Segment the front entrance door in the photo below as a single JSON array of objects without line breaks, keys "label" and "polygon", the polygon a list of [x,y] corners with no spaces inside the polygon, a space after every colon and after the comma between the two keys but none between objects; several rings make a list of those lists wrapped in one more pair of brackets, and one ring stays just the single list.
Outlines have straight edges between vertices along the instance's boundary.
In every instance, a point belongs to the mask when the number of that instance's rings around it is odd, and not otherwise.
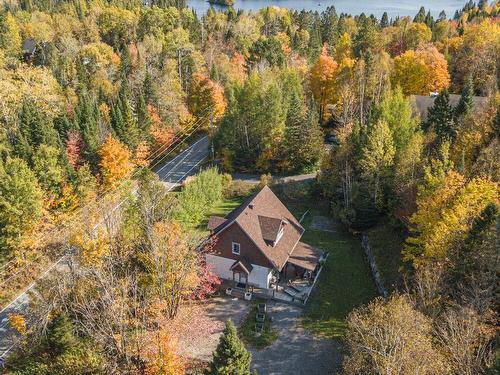
[{"label": "front entrance door", "polygon": [[247,280],[247,275],[243,273],[237,272],[234,273],[234,278],[236,286],[240,288],[246,288]]}]

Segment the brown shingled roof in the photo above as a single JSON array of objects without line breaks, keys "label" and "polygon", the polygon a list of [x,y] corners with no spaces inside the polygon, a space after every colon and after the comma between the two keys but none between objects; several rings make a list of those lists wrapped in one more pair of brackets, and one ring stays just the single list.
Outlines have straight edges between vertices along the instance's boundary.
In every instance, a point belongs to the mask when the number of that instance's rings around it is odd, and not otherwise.
[{"label": "brown shingled roof", "polygon": [[258,218],[264,240],[269,242],[272,244],[276,241],[278,234],[282,224],[282,219],[264,216],[259,215]]},{"label": "brown shingled roof", "polygon": [[[214,231],[215,234],[219,233],[227,228],[234,223],[237,223],[242,229],[253,241],[256,245],[278,270],[281,270],[303,234],[304,229],[297,220],[271,190],[267,185],[258,192],[250,197],[240,206],[226,216],[226,222]],[[273,235],[278,219],[283,227],[283,234],[281,238],[274,246],[266,239]]]},{"label": "brown shingled roof", "polygon": [[311,271],[314,271],[320,260],[323,254],[322,251],[310,245],[300,242],[299,242],[295,248],[293,252],[288,261],[290,263]]},{"label": "brown shingled roof", "polygon": [[218,216],[211,216],[209,219],[207,226],[209,230],[214,230],[221,225],[226,222],[226,219]]}]

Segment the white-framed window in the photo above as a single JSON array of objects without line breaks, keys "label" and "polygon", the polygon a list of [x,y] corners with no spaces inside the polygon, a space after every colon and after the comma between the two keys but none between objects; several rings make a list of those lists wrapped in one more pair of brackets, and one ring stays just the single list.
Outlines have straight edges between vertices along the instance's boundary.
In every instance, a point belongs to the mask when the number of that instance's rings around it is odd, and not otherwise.
[{"label": "white-framed window", "polygon": [[232,253],[236,255],[240,255],[240,244],[238,243],[232,242]]}]

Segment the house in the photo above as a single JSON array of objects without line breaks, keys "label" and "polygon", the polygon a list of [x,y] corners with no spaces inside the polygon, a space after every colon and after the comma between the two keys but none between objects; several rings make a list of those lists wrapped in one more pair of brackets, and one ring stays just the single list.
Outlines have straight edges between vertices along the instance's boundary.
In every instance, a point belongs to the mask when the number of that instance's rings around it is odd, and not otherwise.
[{"label": "house", "polygon": [[28,62],[33,60],[35,56],[35,54],[37,50],[37,44],[35,40],[31,38],[27,38],[23,43],[22,49],[23,51],[23,58],[25,62]]},{"label": "house", "polygon": [[279,283],[299,278],[304,279],[313,278],[319,267],[323,255],[321,251],[300,241],[305,229],[272,191],[269,187],[265,186],[224,218],[215,216],[211,217],[208,224],[214,244],[210,252],[206,256],[207,263],[221,279],[228,280],[236,287],[247,289],[252,288],[270,289]]}]

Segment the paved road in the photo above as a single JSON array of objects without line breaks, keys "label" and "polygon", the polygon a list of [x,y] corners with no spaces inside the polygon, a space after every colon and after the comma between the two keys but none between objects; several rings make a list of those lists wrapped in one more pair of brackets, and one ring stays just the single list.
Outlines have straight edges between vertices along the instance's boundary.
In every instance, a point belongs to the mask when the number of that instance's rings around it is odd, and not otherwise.
[{"label": "paved road", "polygon": [[[198,140],[165,164],[155,169],[155,171],[170,190],[179,185],[186,177],[196,174],[200,166],[209,153],[209,141],[207,135]],[[17,335],[9,326],[8,318],[10,314],[18,313],[23,314],[27,312],[29,304],[29,291],[34,288],[35,283],[33,283],[15,299],[8,305],[0,311],[0,370],[2,361],[14,347],[17,339]],[[65,255],[48,268],[41,277],[45,277],[55,268],[61,267],[67,257]]]},{"label": "paved road", "polygon": [[204,136],[194,143],[171,160],[155,170],[155,171],[159,176],[160,180],[163,181],[170,190],[179,185],[184,179],[197,173],[202,162],[206,159],[209,154],[209,140],[207,136]]},{"label": "paved road", "polygon": [[[285,182],[297,181],[304,181],[311,180],[317,177],[317,172],[313,173],[300,175],[286,176],[272,176],[273,180]],[[250,183],[256,184],[260,183],[260,177],[259,175],[240,173],[233,173],[232,176],[233,180],[241,180]]]}]

